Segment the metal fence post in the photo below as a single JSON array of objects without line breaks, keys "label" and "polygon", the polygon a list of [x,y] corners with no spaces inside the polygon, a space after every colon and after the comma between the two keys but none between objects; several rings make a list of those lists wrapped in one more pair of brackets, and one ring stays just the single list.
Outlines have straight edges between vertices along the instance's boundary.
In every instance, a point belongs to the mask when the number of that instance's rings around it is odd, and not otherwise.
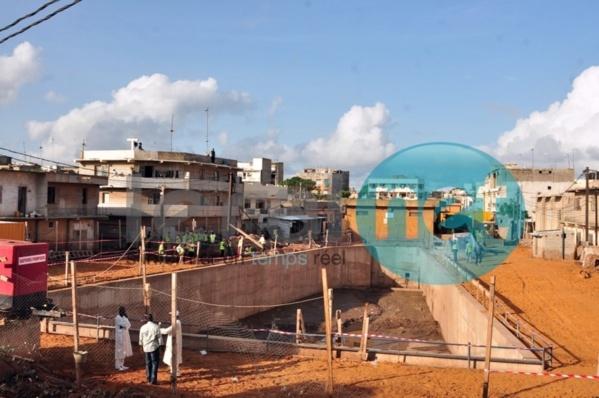
[{"label": "metal fence post", "polygon": [[468,359],[468,369],[472,368],[471,367],[471,342],[468,342],[468,355],[467,353]]}]

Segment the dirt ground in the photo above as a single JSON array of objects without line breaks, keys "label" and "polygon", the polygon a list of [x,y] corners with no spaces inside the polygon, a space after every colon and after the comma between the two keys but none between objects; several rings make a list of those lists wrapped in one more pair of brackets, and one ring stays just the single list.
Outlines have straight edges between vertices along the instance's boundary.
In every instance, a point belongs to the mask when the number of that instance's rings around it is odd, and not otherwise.
[{"label": "dirt ground", "polygon": [[[336,289],[333,293],[333,320],[337,317],[337,310],[342,323],[342,332],[349,334],[361,334],[362,330],[365,303],[368,303],[369,326],[369,333],[381,335],[438,342],[443,340],[440,328],[428,309],[423,296],[419,291],[415,291],[403,289]],[[296,315],[297,309],[301,310],[307,333],[325,333],[322,299],[288,307],[280,307],[246,318],[240,321],[251,328],[276,328],[283,331],[296,332]],[[403,342],[376,340],[370,340],[369,348],[401,350],[406,350],[415,344]],[[432,352],[449,352],[445,346],[433,345],[428,346],[419,344],[417,349]],[[352,337],[344,337],[343,346],[359,347],[360,339]],[[337,331],[336,322],[333,326],[333,331]]]},{"label": "dirt ground", "polygon": [[[596,375],[598,370],[599,335],[599,273],[591,270],[589,279],[580,275],[580,266],[573,261],[547,260],[532,258],[530,248],[520,246],[491,274],[497,277],[496,292],[520,316],[555,344],[553,368],[548,371],[552,373],[579,375]],[[266,397],[323,396],[327,365],[324,360],[290,357],[272,359],[211,352],[203,356],[198,351],[184,350],[180,376],[177,381],[178,396],[191,397]],[[112,363],[99,363],[92,361],[81,366],[83,389],[77,390],[73,384],[72,337],[43,335],[42,350],[64,350],[64,362],[52,361],[34,365],[17,359],[22,375],[18,384],[5,383],[0,386],[0,396],[141,397],[173,396],[168,373],[161,367],[158,387],[145,383],[145,370],[141,353],[134,349],[134,357],[126,359],[130,369],[123,372],[114,371]],[[436,368],[373,362],[356,362],[333,360],[334,397],[481,397],[484,372],[479,370]],[[496,373],[490,373],[489,397],[599,397],[599,381],[572,378]],[[46,392],[28,394],[26,386],[40,385],[40,380],[45,380]],[[260,323],[268,323],[273,317],[267,315]],[[365,297],[355,297],[356,302],[362,305]],[[488,283],[490,274],[481,278]]]}]

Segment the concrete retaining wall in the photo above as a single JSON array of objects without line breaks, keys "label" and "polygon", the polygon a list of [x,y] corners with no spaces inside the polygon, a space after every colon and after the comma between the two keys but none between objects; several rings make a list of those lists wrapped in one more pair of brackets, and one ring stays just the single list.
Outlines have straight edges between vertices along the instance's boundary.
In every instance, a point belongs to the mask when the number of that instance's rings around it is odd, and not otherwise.
[{"label": "concrete retaining wall", "polygon": [[[304,344],[297,345],[290,343],[247,339],[201,334],[194,334],[182,333],[183,345],[186,349],[205,350],[213,352],[237,352],[252,353],[262,355],[296,355],[304,357],[319,358],[325,359],[327,354],[326,345]],[[484,368],[484,356],[460,356],[452,354],[436,354],[428,352],[406,351],[390,351],[380,352],[376,350],[368,350],[368,360],[376,360],[381,362],[402,363],[424,366],[465,368],[480,369]],[[81,337],[104,339],[109,338],[112,327],[98,327],[92,324],[79,324],[79,333]],[[48,320],[42,323],[42,332],[72,335],[74,326],[70,323]],[[538,363],[529,363],[523,362],[515,363],[509,362],[493,362],[493,369],[500,370],[539,371]],[[343,347],[333,347],[333,355],[334,359],[361,361],[362,357],[357,348]],[[131,329],[130,333],[132,342],[135,346],[138,342],[139,330]]]},{"label": "concrete retaining wall", "polygon": [[[482,307],[462,285],[426,285],[422,284],[419,288],[423,291],[428,306],[433,316],[440,326],[445,340],[451,342],[468,343],[485,346],[486,342],[488,311]],[[515,337],[500,322],[494,322],[492,344],[493,346],[522,347],[522,343]],[[509,358],[520,360],[538,360],[535,355],[526,350],[504,349],[495,349],[492,353],[493,357]],[[453,354],[464,355],[468,354],[468,346],[456,347],[452,345],[451,350]],[[472,347],[471,356],[484,356],[486,351],[484,347]]]},{"label": "concrete retaining wall", "polygon": [[[321,268],[326,267],[329,288],[380,287],[388,287],[395,286],[395,282],[383,273],[379,265],[363,246],[324,248],[275,256],[247,258],[243,263],[210,266],[189,270],[179,271],[177,281],[178,291],[196,292],[203,302],[228,306],[224,309],[230,317],[240,319],[268,309],[272,306],[288,303],[314,295],[322,293]],[[123,281],[117,281],[83,286],[78,289],[78,311],[83,314],[112,314],[121,305],[126,305],[130,315],[143,313],[142,300],[142,281],[140,277]],[[163,292],[170,296],[171,288],[171,273],[147,276],[147,280],[153,291]],[[71,289],[64,289],[48,292],[51,298],[65,309],[69,309],[71,301]],[[153,292],[152,301],[168,299],[167,295],[160,297]],[[186,297],[193,300],[198,297]]]},{"label": "concrete retaining wall", "polygon": [[[363,246],[324,248],[272,257],[261,257],[246,259],[244,263],[211,266],[178,272],[178,291],[198,292],[203,302],[223,305],[229,316],[240,319],[265,310],[270,306],[284,304],[322,293],[321,268],[326,266],[329,287],[333,289],[359,287],[388,287],[397,285],[391,275],[374,260]],[[433,315],[440,325],[445,340],[454,343],[470,343],[484,346],[486,341],[487,311],[460,285],[421,285],[420,288]],[[143,310],[142,301],[141,278],[80,287],[78,291],[80,313],[106,315],[106,308],[116,309],[120,305],[126,305],[130,315],[136,313],[141,314]],[[152,303],[161,300],[165,303],[170,302],[171,274],[149,275],[147,279],[153,291],[165,292],[163,296],[153,293]],[[496,322],[493,334],[493,345],[514,347],[523,345],[502,325]],[[523,350],[494,350],[493,357],[527,361],[535,361],[536,357],[530,352]],[[50,292],[49,296],[64,309],[69,309],[71,300],[71,289]],[[471,348],[470,357],[484,357],[484,348]],[[454,355],[468,355],[468,346],[452,350]],[[171,306],[165,305],[161,319],[167,318]],[[514,366],[509,366],[513,370],[519,370]]]}]

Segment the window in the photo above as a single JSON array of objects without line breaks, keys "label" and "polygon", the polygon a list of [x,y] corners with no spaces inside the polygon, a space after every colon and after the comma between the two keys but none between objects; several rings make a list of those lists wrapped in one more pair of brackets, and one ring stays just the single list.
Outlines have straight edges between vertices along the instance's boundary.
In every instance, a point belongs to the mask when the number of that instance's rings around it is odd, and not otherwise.
[{"label": "window", "polygon": [[368,216],[368,211],[366,210],[357,210],[356,213],[357,216]]},{"label": "window", "polygon": [[54,187],[48,187],[47,192],[47,203],[50,204],[55,204],[57,203],[56,192],[56,188]]},{"label": "window", "polygon": [[159,204],[160,202],[160,193],[154,193],[149,195],[148,198],[147,203],[150,204]]},{"label": "window", "polygon": [[109,193],[105,192],[104,191],[101,195],[101,203],[108,203],[109,201]]},{"label": "window", "polygon": [[83,188],[82,191],[82,204],[87,204],[88,198],[88,192],[87,188]]},{"label": "window", "polygon": [[53,229],[54,227],[54,221],[49,221],[48,224],[48,229]]}]

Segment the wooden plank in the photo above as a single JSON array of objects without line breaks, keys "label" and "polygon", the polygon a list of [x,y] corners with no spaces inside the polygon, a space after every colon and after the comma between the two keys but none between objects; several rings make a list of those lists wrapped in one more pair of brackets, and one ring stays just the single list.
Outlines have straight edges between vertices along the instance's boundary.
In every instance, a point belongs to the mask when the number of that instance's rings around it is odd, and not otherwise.
[{"label": "wooden plank", "polygon": [[246,238],[262,249],[264,249],[264,246],[248,234],[246,233],[242,230],[238,228],[231,224],[229,224],[231,228],[232,228],[241,234]]}]

